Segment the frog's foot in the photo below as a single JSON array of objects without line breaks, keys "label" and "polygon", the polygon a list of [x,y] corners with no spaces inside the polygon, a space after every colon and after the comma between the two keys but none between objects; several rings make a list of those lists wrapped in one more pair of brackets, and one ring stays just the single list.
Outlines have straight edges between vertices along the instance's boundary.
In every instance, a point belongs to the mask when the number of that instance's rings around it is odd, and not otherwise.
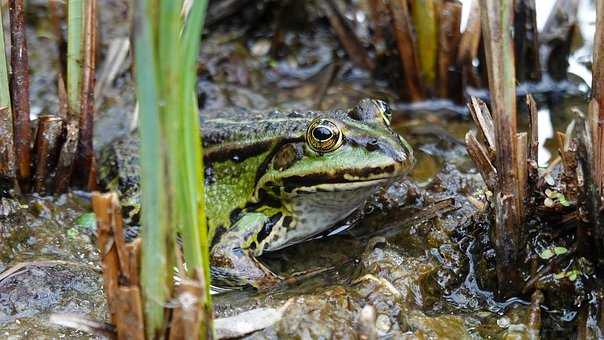
[{"label": "frog's foot", "polygon": [[236,249],[220,249],[214,248],[212,252],[212,265],[211,269],[212,281],[212,285],[220,287],[235,287],[250,286],[262,290],[271,288],[279,284],[283,279],[274,273],[250,254],[240,248]]},{"label": "frog's foot", "polygon": [[211,250],[212,278],[212,284],[219,287],[233,287],[250,285],[259,289],[265,289],[270,288],[280,283],[282,279],[255,258],[261,255],[262,246],[258,244],[258,240],[257,236],[266,225],[271,222],[271,218],[261,213],[253,212],[247,213],[238,220],[231,228],[221,235]]}]

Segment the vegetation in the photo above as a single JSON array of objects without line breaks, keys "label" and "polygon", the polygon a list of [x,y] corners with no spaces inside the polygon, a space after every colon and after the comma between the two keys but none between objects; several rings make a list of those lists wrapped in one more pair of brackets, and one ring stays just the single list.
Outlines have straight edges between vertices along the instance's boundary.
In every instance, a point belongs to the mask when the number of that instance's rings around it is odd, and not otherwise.
[{"label": "vegetation", "polygon": [[176,233],[181,232],[183,241],[184,257],[187,267],[187,276],[201,285],[203,293],[200,299],[204,309],[207,313],[200,334],[209,334],[210,309],[208,243],[205,223],[203,191],[203,177],[198,112],[195,92],[196,74],[196,64],[200,34],[207,5],[206,1],[194,1],[190,10],[183,10],[183,1],[164,0],[160,1],[140,0],[137,4],[135,48],[137,92],[140,110],[142,213],[143,232],[142,237],[141,284],[145,307],[146,332],[149,337],[160,334],[165,326],[165,305],[172,295],[174,269],[176,258]]}]

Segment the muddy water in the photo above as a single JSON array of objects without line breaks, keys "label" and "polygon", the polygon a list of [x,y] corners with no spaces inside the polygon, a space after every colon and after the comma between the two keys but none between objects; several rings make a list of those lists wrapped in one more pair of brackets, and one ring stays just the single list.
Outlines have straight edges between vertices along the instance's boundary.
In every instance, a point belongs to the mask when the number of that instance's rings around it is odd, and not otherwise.
[{"label": "muddy water", "polygon": [[[283,275],[305,277],[297,282],[263,294],[250,290],[228,292],[214,297],[216,317],[225,317],[258,307],[288,305],[284,317],[274,325],[249,336],[253,338],[356,338],[360,329],[360,312],[367,304],[375,308],[377,334],[383,338],[498,338],[527,335],[528,303],[521,298],[504,302],[495,300],[488,288],[492,278],[493,252],[476,253],[487,243],[489,224],[473,201],[484,199],[483,183],[467,157],[463,143],[465,133],[473,126],[465,109],[448,102],[436,101],[411,105],[401,103],[388,87],[343,60],[337,43],[325,28],[302,33],[285,32],[286,56],[275,56],[269,53],[271,30],[243,27],[218,27],[205,39],[200,57],[199,100],[203,114],[217,114],[225,108],[280,109],[324,109],[353,106],[360,98],[373,97],[388,100],[394,108],[394,126],[414,147],[418,163],[409,176],[385,188],[368,202],[361,218],[342,223],[353,227],[337,235],[316,239],[264,257],[266,264]],[[84,337],[88,335],[48,323],[51,313],[74,313],[98,321],[107,320],[94,235],[88,216],[90,208],[86,196],[72,194],[53,198],[30,197],[21,201],[3,200],[0,207],[0,337],[27,338]],[[98,148],[135,129],[134,92],[128,57],[122,59],[112,81],[102,90],[95,130],[95,141]],[[30,8],[33,28],[29,32],[33,75],[32,90],[33,114],[56,111],[55,62],[40,52],[53,47],[42,1]],[[541,138],[540,163],[545,164],[555,154],[554,131],[563,129],[569,120],[570,106],[583,105],[585,84],[577,80],[549,92],[542,83],[539,88]],[[111,0],[100,5],[102,38],[100,76],[111,62],[107,60],[109,50],[128,37],[128,7],[125,1]],[[571,309],[551,309],[544,316],[548,329],[544,334],[551,338],[568,335],[577,313]],[[520,125],[525,126],[525,115],[520,116]],[[314,276],[307,273],[315,270],[324,271]]]}]

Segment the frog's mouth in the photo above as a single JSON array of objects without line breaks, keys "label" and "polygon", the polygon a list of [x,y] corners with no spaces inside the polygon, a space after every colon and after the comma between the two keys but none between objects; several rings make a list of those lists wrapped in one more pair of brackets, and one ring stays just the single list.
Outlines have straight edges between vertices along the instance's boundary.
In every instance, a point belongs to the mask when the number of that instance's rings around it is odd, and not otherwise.
[{"label": "frog's mouth", "polygon": [[371,188],[386,184],[390,179],[383,179],[369,180],[349,182],[337,183],[328,183],[318,184],[313,186],[307,187],[300,187],[295,189],[292,193],[306,193],[315,192],[354,191],[365,188]]},{"label": "frog's mouth", "polygon": [[325,182],[309,185],[299,185],[291,190],[285,190],[293,194],[304,193],[327,192],[357,191],[363,189],[377,187],[383,185],[392,180],[391,176],[384,178],[363,180],[346,181],[336,182],[331,182],[325,183]]}]

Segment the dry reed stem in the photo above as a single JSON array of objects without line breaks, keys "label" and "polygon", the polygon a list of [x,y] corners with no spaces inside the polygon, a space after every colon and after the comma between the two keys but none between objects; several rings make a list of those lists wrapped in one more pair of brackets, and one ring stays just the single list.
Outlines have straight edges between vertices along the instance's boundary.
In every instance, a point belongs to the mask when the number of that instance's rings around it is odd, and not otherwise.
[{"label": "dry reed stem", "polygon": [[522,202],[522,193],[525,188],[520,188],[520,170],[518,166],[518,152],[516,132],[516,85],[513,48],[510,26],[512,22],[513,9],[510,1],[486,0],[481,0],[482,26],[487,64],[493,116],[495,125],[496,149],[496,167],[498,175],[498,188],[495,193],[496,203],[495,247],[498,258],[497,265],[498,292],[501,297],[512,296],[519,292],[521,280],[518,268],[522,248],[521,239],[523,229]]},{"label": "dry reed stem", "polygon": [[407,0],[391,0],[389,3],[389,10],[393,19],[394,31],[402,67],[403,67],[403,75],[405,86],[403,96],[408,96],[411,101],[419,101],[425,97],[423,87],[419,73],[419,63],[417,53],[417,45],[408,8],[409,8]]},{"label": "dry reed stem", "polygon": [[481,77],[477,69],[473,64],[473,61],[477,59],[481,36],[480,7],[478,1],[473,1],[470,8],[470,14],[467,23],[466,28],[461,37],[457,57],[457,63],[460,65],[462,74],[462,81],[464,86],[482,87]]},{"label": "dry reed stem", "polygon": [[459,101],[463,98],[460,69],[458,69],[456,60],[461,37],[460,27],[461,23],[462,8],[462,4],[458,2],[445,2],[440,7],[439,20],[440,24],[438,36],[437,79],[437,93],[441,98],[454,97]]},{"label": "dry reed stem", "polygon": [[54,182],[54,193],[63,193],[67,191],[71,182],[75,156],[76,156],[79,131],[77,122],[68,122],[65,126],[64,136],[65,136],[63,144],[61,148],[53,182]]},{"label": "dry reed stem", "polygon": [[84,52],[82,69],[81,96],[81,103],[79,121],[79,127],[80,129],[75,171],[75,178],[76,183],[90,190],[94,190],[93,169],[94,159],[93,140],[94,93],[95,83],[96,34],[96,0],[90,0],[85,3],[84,18]]},{"label": "dry reed stem", "polygon": [[119,280],[121,274],[119,258],[114,231],[114,224],[117,219],[121,219],[121,211],[118,200],[117,195],[113,193],[105,194],[93,193],[92,202],[93,209],[97,218],[97,242],[100,253],[103,272],[104,289],[107,299],[112,322],[115,326],[118,322],[117,315],[117,299]]},{"label": "dry reed stem", "polygon": [[596,28],[594,40],[593,55],[593,61],[592,96],[598,105],[591,105],[590,109],[588,113],[591,121],[596,121],[597,125],[594,134],[594,149],[597,153],[595,158],[596,164],[596,169],[595,178],[600,194],[603,192],[604,178],[604,110],[599,111],[599,108],[604,108],[604,0],[596,0]]},{"label": "dry reed stem", "polygon": [[473,96],[468,106],[470,113],[481,134],[482,138],[484,138],[487,144],[486,146],[489,152],[489,158],[494,161],[496,139],[495,138],[495,128],[492,116],[486,104],[481,100]]},{"label": "dry reed stem", "polygon": [[141,296],[139,287],[135,286],[120,286],[117,291],[114,302],[115,303],[116,321],[116,327],[118,339],[131,340],[141,340],[145,339],[144,332],[144,320],[142,306]]},{"label": "dry reed stem", "polygon": [[14,145],[13,122],[11,111],[8,107],[0,108],[0,193],[4,190],[9,190],[15,187],[16,173],[16,162]]},{"label": "dry reed stem", "polygon": [[518,155],[517,160],[517,168],[519,185],[520,191],[518,192],[520,201],[522,203],[520,206],[521,210],[520,212],[521,216],[525,216],[526,211],[525,207],[527,202],[526,200],[529,194],[528,189],[528,135],[526,132],[516,133],[517,151]]},{"label": "dry reed stem", "polygon": [[48,194],[52,192],[51,174],[56,164],[60,150],[60,140],[63,130],[63,120],[57,116],[48,115],[38,117],[38,125],[34,150],[35,166],[35,170],[33,180],[33,187],[35,192],[42,194]]},{"label": "dry reed stem", "polygon": [[28,53],[25,29],[26,29],[24,9],[24,0],[9,0],[10,25],[11,39],[11,63],[12,73],[11,82],[13,111],[14,137],[14,141],[17,164],[17,177],[23,190],[27,191],[30,187],[31,173],[31,151],[32,135],[29,114],[30,116],[29,91],[29,74]]},{"label": "dry reed stem", "polygon": [[485,183],[488,189],[492,192],[496,189],[497,177],[496,170],[491,162],[488,152],[484,146],[477,140],[475,135],[472,131],[468,131],[465,138],[466,146],[469,156],[473,160]]},{"label": "dry reed stem", "polygon": [[200,297],[204,294],[199,284],[190,280],[186,280],[176,288],[176,299],[178,306],[174,309],[170,325],[170,329],[169,340],[199,339],[200,323],[202,314],[201,312],[202,306],[200,302]]},{"label": "dry reed stem", "polygon": [[536,19],[535,0],[514,0],[514,44],[516,60],[516,74],[518,82],[533,81],[539,81],[541,78],[541,69],[539,57],[539,40]]}]

